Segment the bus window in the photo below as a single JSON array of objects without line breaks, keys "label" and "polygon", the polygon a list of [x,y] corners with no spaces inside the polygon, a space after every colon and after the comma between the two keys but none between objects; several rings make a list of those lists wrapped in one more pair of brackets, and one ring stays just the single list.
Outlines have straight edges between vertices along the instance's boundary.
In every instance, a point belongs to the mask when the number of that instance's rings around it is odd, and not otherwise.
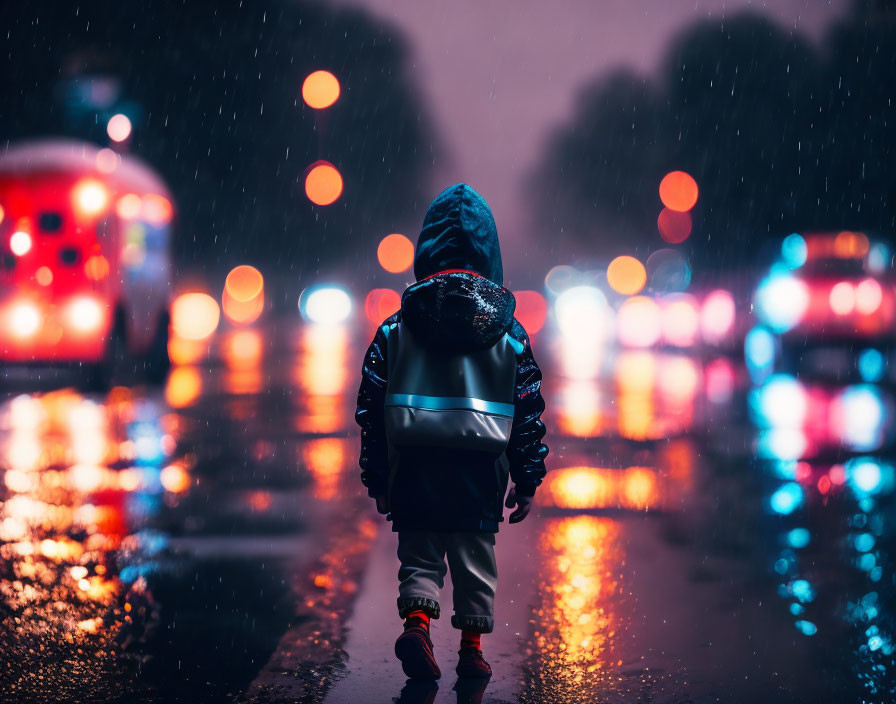
[{"label": "bus window", "polygon": [[41,230],[46,233],[53,234],[60,232],[63,224],[62,216],[58,213],[54,212],[44,212],[40,214],[38,222]]},{"label": "bus window", "polygon": [[79,252],[77,248],[73,247],[64,247],[59,250],[59,257],[62,264],[70,266],[76,264],[79,259]]}]

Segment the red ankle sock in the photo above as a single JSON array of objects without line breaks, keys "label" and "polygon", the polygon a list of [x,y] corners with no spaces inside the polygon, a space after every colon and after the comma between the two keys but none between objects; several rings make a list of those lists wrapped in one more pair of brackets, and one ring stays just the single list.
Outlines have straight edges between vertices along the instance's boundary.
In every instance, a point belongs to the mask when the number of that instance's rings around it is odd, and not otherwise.
[{"label": "red ankle sock", "polygon": [[466,630],[462,630],[461,635],[461,647],[474,647],[481,650],[481,633]]},{"label": "red ankle sock", "polygon": [[430,623],[430,616],[425,612],[421,610],[416,610],[408,613],[406,618],[406,622],[412,619],[419,619],[428,632]]}]

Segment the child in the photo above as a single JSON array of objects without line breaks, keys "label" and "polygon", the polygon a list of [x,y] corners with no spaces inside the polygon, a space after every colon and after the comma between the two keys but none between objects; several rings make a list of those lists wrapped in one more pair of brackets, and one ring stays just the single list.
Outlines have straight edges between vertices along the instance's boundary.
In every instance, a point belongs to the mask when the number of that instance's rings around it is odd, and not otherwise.
[{"label": "child", "polygon": [[508,522],[516,523],[528,516],[535,492],[545,473],[542,414],[541,373],[533,357],[526,332],[514,317],[515,297],[502,286],[503,273],[496,227],[489,207],[482,197],[466,184],[457,184],[439,194],[426,212],[413,266],[417,282],[404,291],[400,310],[381,324],[365,356],[355,419],[361,427],[361,479],[381,513],[389,513],[398,538],[399,582],[398,610],[405,623],[394,650],[409,678],[436,679],[441,673],[433,655],[428,623],[440,615],[439,593],[448,567],[454,584],[452,625],[462,632],[456,673],[461,677],[489,677],[492,671],[481,652],[480,635],[493,631],[493,604],[497,579],[494,546],[509,474],[514,483],[504,505],[514,508]]}]

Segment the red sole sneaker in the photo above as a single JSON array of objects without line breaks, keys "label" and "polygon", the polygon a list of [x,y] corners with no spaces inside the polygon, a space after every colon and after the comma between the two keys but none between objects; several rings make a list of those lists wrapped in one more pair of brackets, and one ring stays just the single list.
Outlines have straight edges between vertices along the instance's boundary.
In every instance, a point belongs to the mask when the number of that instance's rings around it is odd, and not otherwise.
[{"label": "red sole sneaker", "polygon": [[492,671],[488,662],[483,658],[482,651],[477,648],[463,648],[459,651],[459,660],[455,670],[458,676],[464,679],[486,679],[492,677]]},{"label": "red sole sneaker", "polygon": [[421,628],[409,628],[398,638],[395,644],[395,654],[401,662],[404,673],[411,679],[432,680],[440,678],[441,672],[435,660],[430,639]]}]

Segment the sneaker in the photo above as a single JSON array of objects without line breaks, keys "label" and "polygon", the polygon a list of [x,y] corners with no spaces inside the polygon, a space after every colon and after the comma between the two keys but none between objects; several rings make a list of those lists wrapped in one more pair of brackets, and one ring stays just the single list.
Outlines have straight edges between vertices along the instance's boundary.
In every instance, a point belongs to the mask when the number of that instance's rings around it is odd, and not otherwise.
[{"label": "sneaker", "polygon": [[395,654],[401,662],[404,673],[411,679],[425,679],[432,680],[440,678],[441,672],[434,658],[432,642],[427,628],[420,623],[416,619],[412,619],[410,623],[405,626],[405,630],[395,643]]},{"label": "sneaker", "polygon": [[479,679],[488,678],[493,674],[490,666],[483,656],[482,651],[478,648],[470,646],[463,647],[458,651],[459,655],[458,663],[456,669],[457,675],[462,678]]}]

